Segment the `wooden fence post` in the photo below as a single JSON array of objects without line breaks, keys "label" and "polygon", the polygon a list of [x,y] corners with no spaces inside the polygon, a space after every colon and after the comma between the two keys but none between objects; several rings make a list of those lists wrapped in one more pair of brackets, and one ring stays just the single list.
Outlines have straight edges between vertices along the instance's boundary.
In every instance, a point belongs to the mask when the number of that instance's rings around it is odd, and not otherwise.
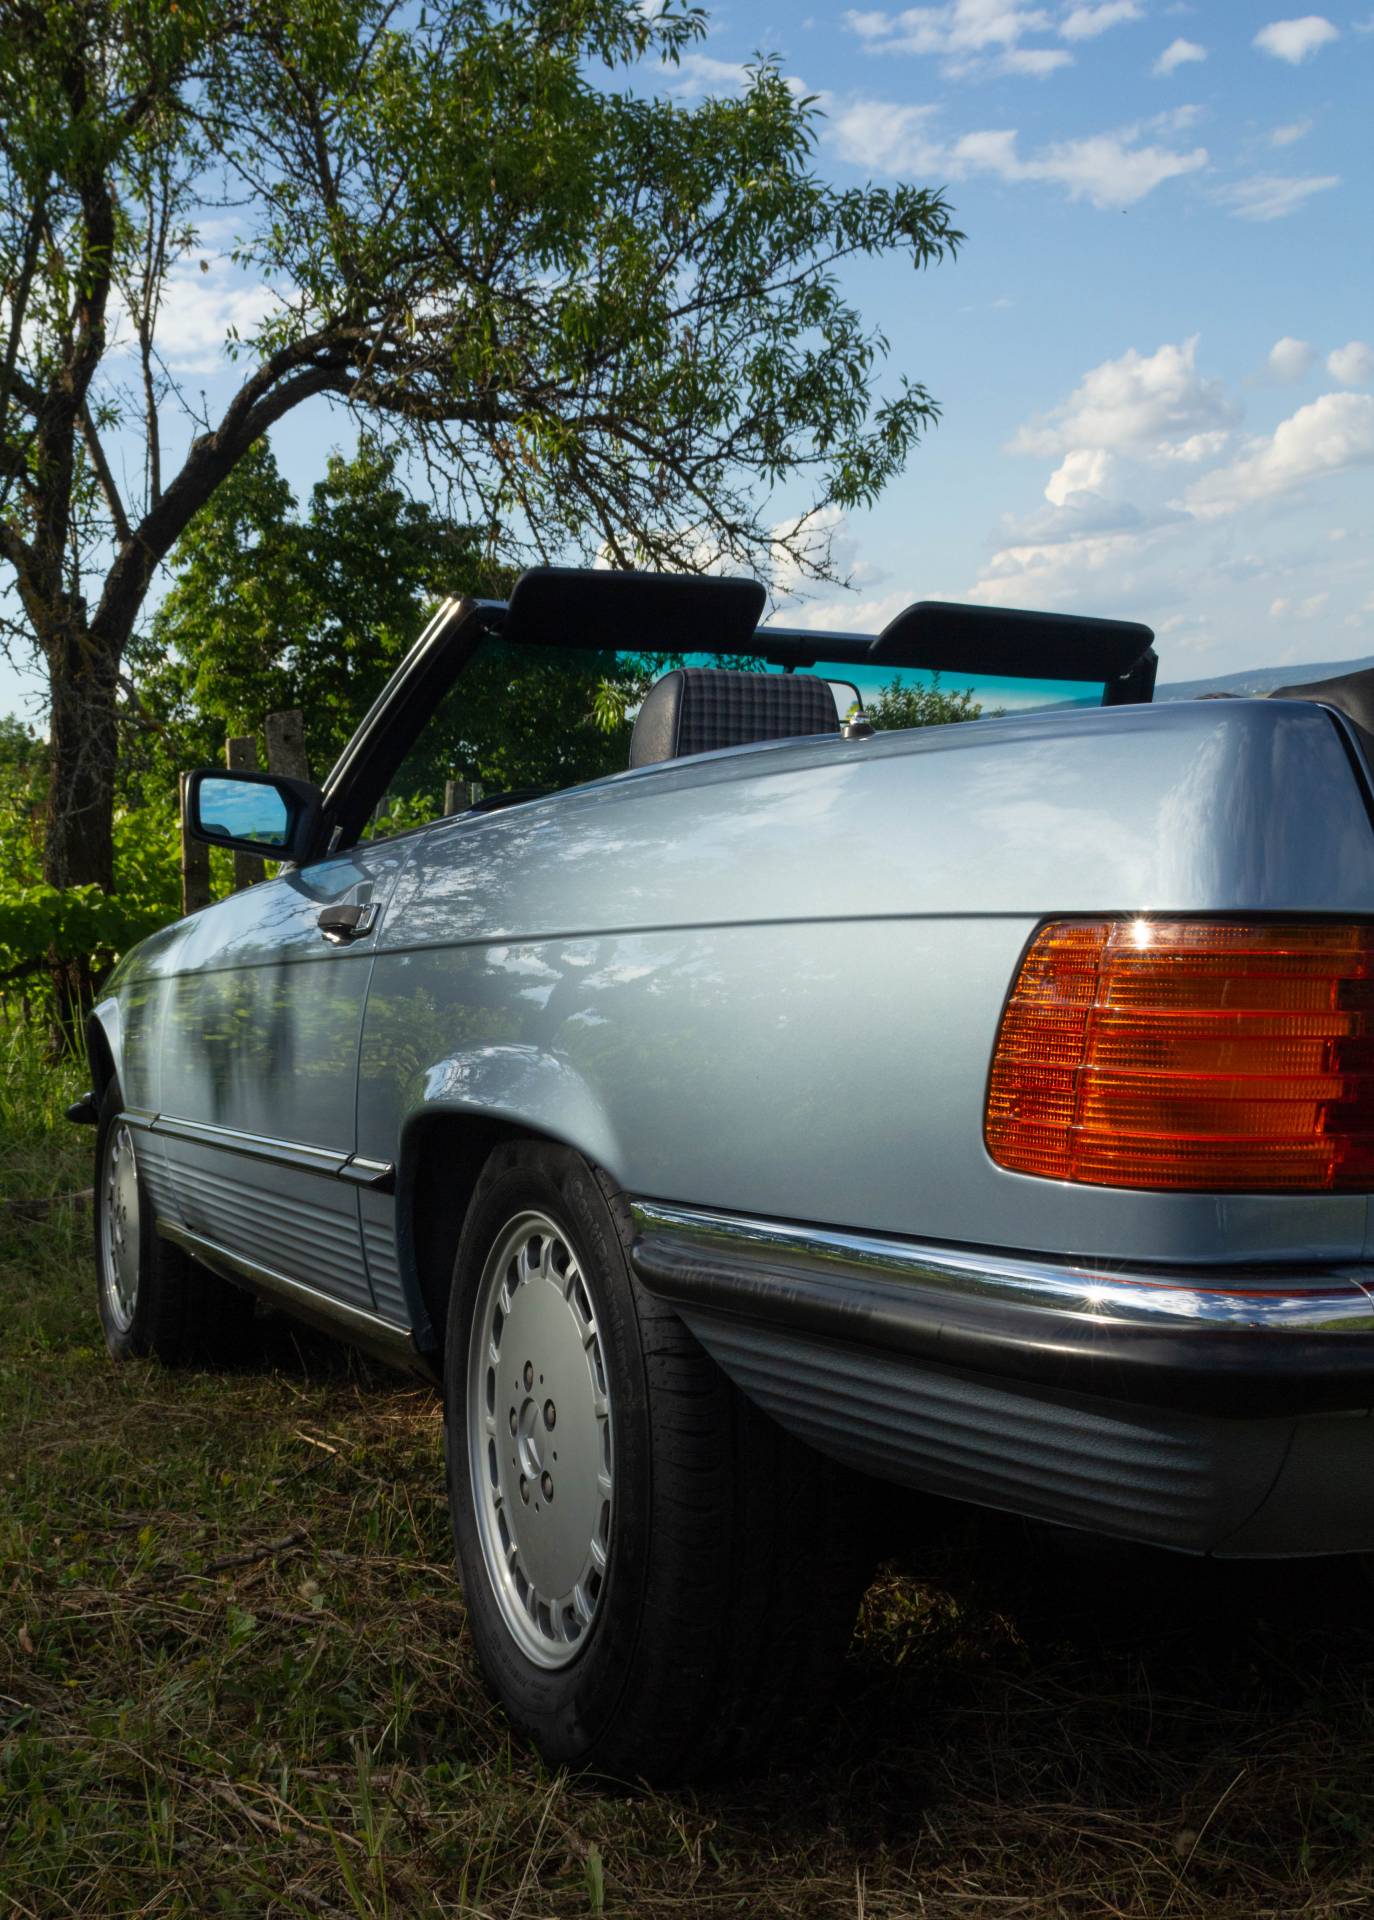
[{"label": "wooden fence post", "polygon": [[306,781],[310,778],[304,735],[304,718],[301,710],[285,710],[267,715],[264,724],[269,772]]},{"label": "wooden fence post", "polygon": [[183,917],[210,905],[210,878],[209,847],[203,842],[192,839],[187,830],[186,797],[187,772],[182,772],[179,777],[181,883]]},{"label": "wooden fence post", "polygon": [[[230,736],[225,742],[225,766],[231,771],[256,771],[258,766],[256,736]],[[236,851],[233,856],[234,890],[241,890],[256,883],[266,877],[263,859]]]}]

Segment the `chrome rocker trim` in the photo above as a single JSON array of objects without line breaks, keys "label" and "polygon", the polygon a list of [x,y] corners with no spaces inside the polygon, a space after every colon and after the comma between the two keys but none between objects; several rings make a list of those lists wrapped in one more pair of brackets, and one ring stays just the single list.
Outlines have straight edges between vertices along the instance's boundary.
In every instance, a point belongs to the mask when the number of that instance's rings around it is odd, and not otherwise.
[{"label": "chrome rocker trim", "polygon": [[634,1199],[635,1267],[648,1290],[693,1316],[730,1319],[988,1375],[1125,1399],[1237,1415],[1374,1407],[1374,1266],[1332,1266],[1142,1268],[1028,1257],[791,1224]]},{"label": "chrome rocker trim", "polygon": [[161,1220],[156,1222],[157,1233],[224,1278],[245,1286],[255,1294],[280,1304],[293,1315],[348,1340],[396,1366],[432,1379],[433,1370],[418,1352],[410,1330],[394,1324],[369,1311],[325,1293],[304,1282],[248,1260],[213,1241]]}]

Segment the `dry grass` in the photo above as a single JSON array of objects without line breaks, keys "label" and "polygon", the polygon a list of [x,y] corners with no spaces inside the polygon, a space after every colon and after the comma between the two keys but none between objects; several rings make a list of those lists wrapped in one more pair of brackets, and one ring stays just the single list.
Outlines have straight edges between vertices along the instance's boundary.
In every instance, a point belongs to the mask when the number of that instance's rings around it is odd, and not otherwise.
[{"label": "dry grass", "polygon": [[[440,1412],[432,1396],[277,1323],[262,1370],[224,1378],[110,1367],[99,1347],[88,1282],[88,1218],[60,1209],[44,1222],[0,1221],[0,1913],[19,1915],[567,1916],[601,1912],[660,1920],[707,1916],[1050,1920],[1105,1915],[1248,1920],[1374,1913],[1374,1597],[1350,1564],[1245,1570],[1084,1548],[994,1518],[912,1506],[892,1518],[914,1541],[872,1589],[835,1707],[811,1743],[763,1776],[688,1795],[610,1791],[546,1772],[510,1738],[478,1684],[451,1569],[439,1463]],[[90,1136],[33,1129],[11,1154],[0,1132],[0,1195],[82,1185]]]}]

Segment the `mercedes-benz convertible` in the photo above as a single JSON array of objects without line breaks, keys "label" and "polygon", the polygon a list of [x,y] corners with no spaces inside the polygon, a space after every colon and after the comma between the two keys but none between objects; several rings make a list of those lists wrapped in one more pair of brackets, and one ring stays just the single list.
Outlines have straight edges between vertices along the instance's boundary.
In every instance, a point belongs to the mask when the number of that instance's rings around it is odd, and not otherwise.
[{"label": "mercedes-benz convertible", "polygon": [[[680,1777],[727,1761],[813,1698],[842,1653],[869,1569],[866,1487],[884,1481],[1191,1554],[1284,1556],[1374,1549],[1374,863],[1367,688],[1357,677],[1281,697],[1154,703],[1151,633],[1131,624],[919,602],[871,637],[760,625],[764,592],[751,581],[534,569],[500,602],[444,603],[323,784],[206,769],[187,783],[191,833],[280,863],[272,876],[160,932],[122,959],[89,1021],[93,1092],[73,1113],[96,1121],[98,1309],[112,1356],[238,1362],[263,1298],[442,1383],[455,1546],[476,1648],[495,1693],[549,1759],[625,1776]],[[485,724],[535,737],[591,697],[621,698],[630,765],[603,777],[472,796],[465,688],[482,661]],[[925,686],[939,670],[983,717],[908,730],[875,724],[877,690]]]}]

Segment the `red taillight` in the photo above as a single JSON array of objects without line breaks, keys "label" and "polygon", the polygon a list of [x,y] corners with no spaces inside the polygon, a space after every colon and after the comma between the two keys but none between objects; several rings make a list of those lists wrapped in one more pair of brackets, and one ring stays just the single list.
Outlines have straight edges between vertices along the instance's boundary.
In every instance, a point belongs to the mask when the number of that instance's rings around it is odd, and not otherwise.
[{"label": "red taillight", "polygon": [[999,1031],[988,1094],[985,1138],[994,1161],[1017,1172],[1099,1185],[1168,1190],[1263,1191],[1374,1191],[1374,927],[1322,924],[1258,925],[1138,920],[1048,924],[1025,955]]}]

